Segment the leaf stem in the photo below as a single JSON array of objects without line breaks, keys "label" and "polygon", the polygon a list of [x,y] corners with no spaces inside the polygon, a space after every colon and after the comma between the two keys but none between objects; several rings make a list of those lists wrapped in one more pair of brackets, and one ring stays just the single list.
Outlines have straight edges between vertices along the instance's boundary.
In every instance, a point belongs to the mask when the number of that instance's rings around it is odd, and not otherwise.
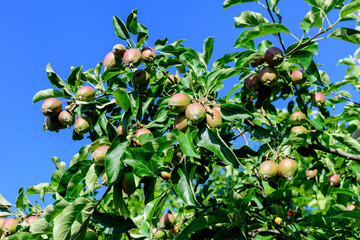
[{"label": "leaf stem", "polygon": [[9,207],[1,203],[0,204],[1,205],[14,213],[17,214],[16,212]]}]

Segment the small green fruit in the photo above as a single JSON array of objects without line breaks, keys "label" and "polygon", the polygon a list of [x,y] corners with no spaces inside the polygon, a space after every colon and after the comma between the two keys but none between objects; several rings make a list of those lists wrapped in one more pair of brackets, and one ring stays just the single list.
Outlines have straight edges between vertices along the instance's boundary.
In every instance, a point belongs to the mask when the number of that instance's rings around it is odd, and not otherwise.
[{"label": "small green fruit", "polygon": [[176,222],[176,218],[170,213],[165,213],[167,214],[163,214],[160,219],[159,224],[160,222],[160,227],[164,228],[165,229],[171,229],[175,226]]},{"label": "small green fruit", "polygon": [[63,112],[62,110],[58,116],[58,119],[61,124],[67,127],[72,126],[74,123],[75,119],[73,114],[65,110]]},{"label": "small green fruit", "polygon": [[258,89],[260,85],[260,82],[258,74],[252,74],[248,77],[247,78],[245,82],[247,89],[251,91],[256,91],[256,89]]},{"label": "small green fruit", "polygon": [[188,127],[188,122],[187,118],[183,115],[179,115],[175,118],[174,123],[174,128],[178,129],[180,131],[185,132]]},{"label": "small green fruit", "polygon": [[125,172],[121,181],[121,185],[124,192],[125,193],[129,196],[135,192],[136,190],[136,188],[134,176],[132,172]]},{"label": "small green fruit", "polygon": [[278,166],[275,162],[267,160],[261,163],[259,169],[259,173],[263,180],[268,181],[270,181],[276,178],[278,174]]},{"label": "small green fruit", "polygon": [[176,93],[178,94],[174,94],[169,100],[168,104],[170,111],[177,113],[183,113],[189,105],[190,103],[190,98],[184,93]]},{"label": "small green fruit", "polygon": [[154,49],[148,46],[144,47],[141,51],[141,56],[143,61],[147,62],[151,62],[155,59],[156,55],[156,52],[153,50]]},{"label": "small green fruit", "polygon": [[212,128],[219,128],[222,124],[222,118],[219,106],[214,106],[210,111],[211,113],[206,112],[206,120],[208,125]]},{"label": "small green fruit", "polygon": [[74,129],[76,133],[80,134],[84,134],[90,131],[92,127],[92,123],[90,118],[88,117],[80,117],[76,120],[75,124],[75,128]]},{"label": "small green fruit", "polygon": [[185,113],[186,118],[194,124],[202,122],[206,115],[206,112],[204,107],[199,103],[193,103],[187,106]]},{"label": "small green fruit", "polygon": [[117,44],[113,46],[113,53],[116,59],[117,58],[122,58],[126,50],[126,47],[124,45],[120,44]]},{"label": "small green fruit", "polygon": [[319,107],[319,108],[323,106],[326,100],[326,99],[323,93],[319,92],[314,93],[311,97],[311,104],[314,106]]},{"label": "small green fruit", "polygon": [[305,127],[301,126],[296,126],[292,128],[291,131],[296,134],[298,135],[299,134],[307,134],[307,129]]},{"label": "small green fruit", "polygon": [[76,95],[77,95],[77,100],[85,102],[89,102],[94,101],[95,97],[95,89],[89,86],[84,86],[80,88],[79,88]]},{"label": "small green fruit", "polygon": [[92,230],[88,228],[85,235],[84,240],[97,240],[98,238],[95,232]]},{"label": "small green fruit", "polygon": [[105,164],[105,157],[106,153],[110,146],[100,146],[93,151],[91,155],[91,159],[94,164],[98,166],[104,166]]},{"label": "small green fruit", "polygon": [[49,117],[53,117],[58,115],[62,110],[62,105],[61,101],[55,98],[49,98],[44,101],[41,108],[42,108],[42,112],[45,116]]},{"label": "small green fruit", "polygon": [[296,161],[292,159],[288,158],[284,158],[279,164],[278,167],[278,175],[283,178],[288,179],[286,180],[291,181],[296,175],[298,171],[298,165]]},{"label": "small green fruit", "polygon": [[260,71],[258,75],[261,83],[266,86],[270,87],[275,85],[278,81],[279,75],[278,71],[274,68],[269,66],[264,66]]},{"label": "small green fruit", "polygon": [[141,53],[138,49],[134,48],[133,48],[126,50],[123,56],[123,60],[125,65],[130,68],[134,68],[140,65],[140,64],[142,60],[141,56],[142,57]]},{"label": "small green fruit", "polygon": [[46,117],[44,125],[46,130],[52,131],[56,131],[57,132],[65,127],[65,126],[61,124],[58,118],[58,116],[53,116],[55,117]]},{"label": "small green fruit", "polygon": [[270,47],[265,53],[264,59],[265,57],[265,62],[269,64],[271,66],[277,66],[283,62],[284,58],[284,54],[281,49],[280,49],[276,47]]},{"label": "small green fruit", "polygon": [[171,174],[165,171],[162,171],[160,172],[160,176],[163,180],[167,181],[171,179]]},{"label": "small green fruit", "polygon": [[5,236],[8,236],[15,233],[16,231],[16,229],[18,225],[19,224],[17,220],[12,218],[9,218],[5,219],[5,220],[2,225],[2,231]]},{"label": "small green fruit", "polygon": [[115,58],[115,56],[113,52],[109,52],[105,57],[103,61],[103,63],[105,70],[106,70],[113,67],[117,66],[117,62]]},{"label": "small green fruit", "polygon": [[339,184],[341,179],[340,180],[340,176],[337,174],[333,174],[328,177],[328,182],[330,185],[331,186],[335,186]]},{"label": "small green fruit", "polygon": [[300,125],[304,123],[305,123],[306,119],[306,117],[304,113],[297,111],[299,112],[295,112],[291,114],[290,119],[292,125]]},{"label": "small green fruit", "polygon": [[132,78],[132,83],[134,88],[138,91],[144,91],[147,87],[148,86],[150,81],[150,77],[149,75],[146,71],[142,70],[136,70]]},{"label": "small green fruit", "polygon": [[154,234],[155,239],[162,239],[166,237],[166,232],[161,228],[160,228],[156,230]]},{"label": "small green fruit", "polygon": [[312,169],[314,170],[310,169],[306,169],[306,173],[307,179],[313,178],[317,175],[318,171],[317,169]]},{"label": "small green fruit", "polygon": [[307,79],[305,72],[301,70],[294,70],[296,71],[292,72],[291,76],[292,82],[296,85],[301,85],[305,83]]}]

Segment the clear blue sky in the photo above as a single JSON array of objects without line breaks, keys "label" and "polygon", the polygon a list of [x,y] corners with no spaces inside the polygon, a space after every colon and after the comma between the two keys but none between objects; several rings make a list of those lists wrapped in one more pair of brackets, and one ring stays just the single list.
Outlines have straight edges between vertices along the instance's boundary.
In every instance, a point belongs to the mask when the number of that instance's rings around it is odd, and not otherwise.
[{"label": "clear blue sky", "polygon": [[[226,53],[240,50],[232,48],[234,41],[242,30],[233,28],[234,24],[233,18],[245,10],[262,11],[267,19],[271,18],[254,3],[241,4],[222,11],[222,1],[206,0],[164,1],[166,0],[148,1],[132,1],[0,1],[0,57],[1,108],[0,127],[2,152],[1,156],[0,193],[11,202],[15,203],[18,189],[22,187],[27,188],[42,182],[50,182],[50,177],[55,168],[50,157],[57,156],[68,164],[73,156],[83,145],[88,144],[90,140],[72,141],[72,129],[66,129],[58,133],[42,131],[44,117],[41,112],[41,103],[32,104],[32,97],[38,91],[52,87],[46,77],[45,66],[50,63],[55,71],[65,80],[68,76],[71,66],[83,65],[85,69],[94,68],[112,48],[114,44],[125,43],[115,35],[111,19],[115,14],[125,21],[132,9],[138,8],[138,21],[149,28],[149,42],[150,47],[159,38],[169,37],[169,43],[179,39],[188,39],[182,44],[201,52],[203,41],[208,36],[215,36],[215,47],[211,62]],[[320,50],[316,61],[325,65],[319,68],[328,73],[332,82],[341,80],[345,73],[345,68],[337,65],[338,59],[346,57],[353,53],[358,46],[338,40],[325,40],[320,43]],[[304,15],[310,8],[306,2],[301,0],[282,1],[279,5],[283,16],[283,22],[297,37],[301,37],[302,32],[298,26]],[[238,82],[236,77],[225,82],[225,92]],[[282,33],[286,47],[294,42],[292,37]],[[280,46],[271,36],[275,46]],[[359,101],[359,93],[353,99]],[[333,23],[336,18],[336,13],[332,18]],[[355,22],[347,23],[353,27]]]}]

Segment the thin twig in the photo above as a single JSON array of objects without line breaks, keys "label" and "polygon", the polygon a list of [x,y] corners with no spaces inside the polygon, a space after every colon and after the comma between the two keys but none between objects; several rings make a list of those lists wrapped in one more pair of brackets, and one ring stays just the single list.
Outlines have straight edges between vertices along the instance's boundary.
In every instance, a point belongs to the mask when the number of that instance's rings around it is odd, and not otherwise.
[{"label": "thin twig", "polygon": [[16,212],[9,207],[1,203],[0,204],[1,205],[14,213],[17,214]]},{"label": "thin twig", "polygon": [[[273,22],[276,23],[276,22],[273,16],[269,6],[268,0],[266,0],[267,9],[270,15]],[[280,43],[282,47],[285,54],[286,54],[286,50],[282,40],[281,37],[280,33],[277,33],[279,40]]]},{"label": "thin twig", "polygon": [[79,229],[76,233],[71,239],[72,240],[73,240],[79,235],[81,231],[85,226],[87,222],[88,222],[92,215],[94,211],[99,205],[110,191],[112,187],[113,186],[109,186],[101,198],[96,204],[90,212],[88,216],[82,224]]}]

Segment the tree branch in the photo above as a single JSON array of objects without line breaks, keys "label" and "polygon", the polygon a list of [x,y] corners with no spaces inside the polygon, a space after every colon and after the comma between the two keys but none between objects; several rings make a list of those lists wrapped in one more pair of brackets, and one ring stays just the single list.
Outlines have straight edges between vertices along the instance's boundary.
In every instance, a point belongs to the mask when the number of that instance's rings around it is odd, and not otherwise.
[{"label": "tree branch", "polygon": [[[276,22],[271,12],[269,5],[268,0],[266,0],[267,9],[270,15],[273,22],[276,23]],[[279,40],[280,43],[282,47],[285,54],[286,54],[286,50],[282,40],[281,37],[280,33],[277,33]]]},{"label": "tree branch", "polygon": [[359,155],[351,154],[329,147],[324,146],[319,144],[313,144],[309,145],[311,148],[336,155],[337,156],[342,157],[347,159],[352,160],[359,162],[360,162],[360,157]]},{"label": "tree branch", "polygon": [[88,216],[82,224],[79,229],[76,233],[71,239],[72,240],[73,240],[79,235],[82,230],[86,225],[87,221],[88,222],[92,215],[94,211],[99,205],[110,191],[112,187],[113,186],[109,186],[101,198],[96,204],[90,212],[89,216]]}]

